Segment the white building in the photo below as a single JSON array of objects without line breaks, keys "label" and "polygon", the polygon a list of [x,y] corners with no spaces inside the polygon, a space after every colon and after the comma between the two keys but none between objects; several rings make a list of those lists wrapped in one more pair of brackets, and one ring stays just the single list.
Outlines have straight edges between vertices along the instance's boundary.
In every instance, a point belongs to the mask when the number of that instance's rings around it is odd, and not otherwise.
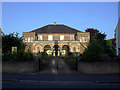
[{"label": "white building", "polygon": [[117,25],[117,26],[115,30],[116,36],[116,52],[117,56],[120,55],[120,17]]}]

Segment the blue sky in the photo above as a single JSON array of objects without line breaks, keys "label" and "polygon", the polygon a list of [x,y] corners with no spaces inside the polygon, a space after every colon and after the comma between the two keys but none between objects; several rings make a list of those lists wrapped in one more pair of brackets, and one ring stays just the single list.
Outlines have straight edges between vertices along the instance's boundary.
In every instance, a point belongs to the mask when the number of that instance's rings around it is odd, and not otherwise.
[{"label": "blue sky", "polygon": [[118,18],[118,2],[55,2],[57,3],[53,2],[3,2],[2,5],[2,29],[5,34],[8,34],[12,32],[19,32],[20,34],[20,36],[22,36],[22,32],[28,32],[35,29],[49,24],[53,24],[53,23],[56,19],[56,23],[59,24],[63,24],[71,27],[81,31],[85,31],[88,28],[93,28],[97,29],[101,32],[105,32],[107,35],[107,39],[113,38],[114,36],[114,31],[116,27]]}]

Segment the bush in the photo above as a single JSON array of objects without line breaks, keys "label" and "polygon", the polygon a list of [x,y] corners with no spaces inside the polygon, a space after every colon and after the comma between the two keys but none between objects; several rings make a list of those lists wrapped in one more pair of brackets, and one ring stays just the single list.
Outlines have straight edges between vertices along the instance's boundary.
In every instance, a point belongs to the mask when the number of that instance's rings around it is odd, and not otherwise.
[{"label": "bush", "polygon": [[76,57],[72,54],[73,55],[64,57],[65,62],[73,69],[76,69]]},{"label": "bush", "polygon": [[82,57],[84,61],[100,61],[103,59],[99,57],[102,55],[100,54],[104,54],[104,47],[100,44],[99,43],[97,40],[93,40],[95,41],[92,41],[89,45],[87,49],[85,49],[85,50]]},{"label": "bush", "polygon": [[42,69],[47,66],[49,65],[49,61],[47,60],[42,60],[40,64],[41,69]]},{"label": "bush", "polygon": [[3,60],[4,61],[32,61],[33,60],[33,56],[31,52],[30,51],[24,52],[24,49],[20,49],[17,53],[15,52],[11,53],[9,50],[5,55],[4,53]]},{"label": "bush", "polygon": [[115,58],[114,56],[114,60],[120,62],[120,56],[116,56]]}]

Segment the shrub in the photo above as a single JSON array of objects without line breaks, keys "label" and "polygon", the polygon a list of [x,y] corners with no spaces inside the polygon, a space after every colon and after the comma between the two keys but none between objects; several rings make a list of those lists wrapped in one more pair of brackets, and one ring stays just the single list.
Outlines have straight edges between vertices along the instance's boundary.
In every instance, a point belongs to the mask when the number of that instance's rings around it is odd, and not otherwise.
[{"label": "shrub", "polygon": [[82,57],[84,61],[99,61],[103,59],[99,57],[102,55],[100,54],[104,54],[104,47],[100,44],[99,43],[97,40],[93,40],[95,41],[92,41],[89,45],[87,49],[85,49],[85,50]]},{"label": "shrub", "polygon": [[41,69],[42,69],[47,66],[49,65],[49,61],[47,60],[42,60],[40,64]]},{"label": "shrub", "polygon": [[32,61],[33,60],[33,56],[31,52],[30,51],[24,52],[24,49],[20,49],[17,53],[15,52],[11,53],[9,50],[5,55],[4,53],[3,60],[4,61]]}]

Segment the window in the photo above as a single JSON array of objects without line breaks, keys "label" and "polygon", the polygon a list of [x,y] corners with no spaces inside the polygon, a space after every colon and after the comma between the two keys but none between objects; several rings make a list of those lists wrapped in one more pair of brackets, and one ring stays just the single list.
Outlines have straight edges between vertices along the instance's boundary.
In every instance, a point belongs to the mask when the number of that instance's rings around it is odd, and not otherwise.
[{"label": "window", "polygon": [[30,42],[30,37],[28,37],[28,42]]},{"label": "window", "polygon": [[80,42],[82,42],[82,37],[80,37]]},{"label": "window", "polygon": [[74,40],[74,36],[72,34],[70,37],[70,40]]},{"label": "window", "polygon": [[31,42],[33,42],[33,37],[31,37]]},{"label": "window", "polygon": [[49,35],[48,38],[48,40],[53,40],[53,36],[51,35]]},{"label": "window", "polygon": [[25,42],[27,42],[27,38],[25,38]]},{"label": "window", "polygon": [[38,40],[43,40],[43,39],[42,35],[39,35],[38,38]]},{"label": "window", "polygon": [[89,41],[88,40],[88,37],[85,37],[85,42]]},{"label": "window", "polygon": [[64,35],[60,35],[60,40],[64,40]]},{"label": "window", "polygon": [[83,42],[85,42],[85,37],[83,37]]}]

